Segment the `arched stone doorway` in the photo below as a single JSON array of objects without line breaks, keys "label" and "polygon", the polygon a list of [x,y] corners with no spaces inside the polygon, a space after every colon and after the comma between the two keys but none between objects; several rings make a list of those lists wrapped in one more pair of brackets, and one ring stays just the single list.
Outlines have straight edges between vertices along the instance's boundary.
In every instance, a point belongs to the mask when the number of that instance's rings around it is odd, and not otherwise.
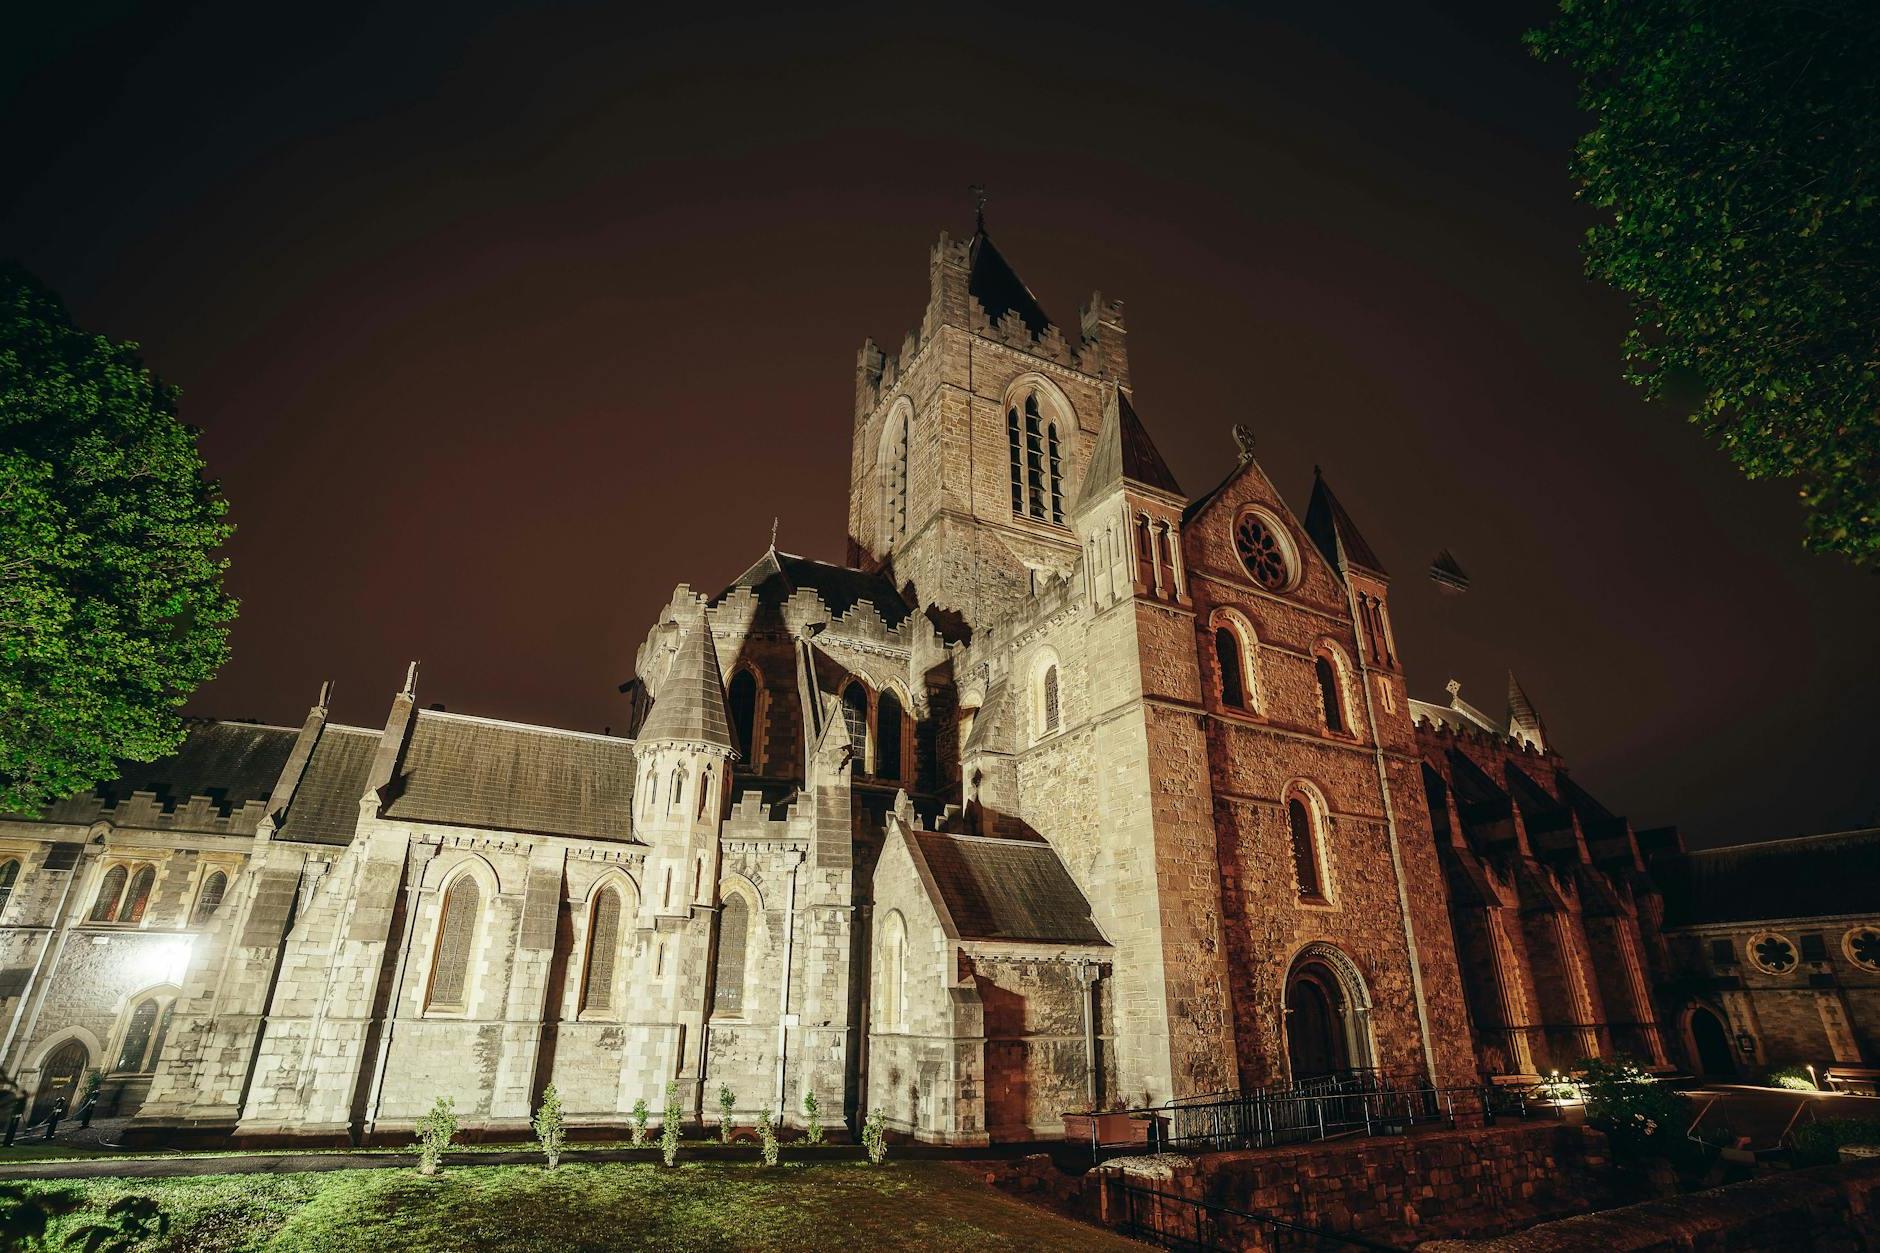
[{"label": "arched stone doorway", "polygon": [[1289,1077],[1295,1083],[1326,1075],[1373,1066],[1369,1021],[1370,1000],[1360,973],[1347,956],[1329,945],[1309,945],[1295,960],[1286,980],[1284,1005]]},{"label": "arched stone doorway", "polygon": [[57,1099],[64,1096],[68,1113],[75,1108],[82,1079],[89,1065],[91,1055],[83,1042],[72,1038],[59,1045],[47,1058],[42,1067],[42,1076],[37,1090],[29,1123],[36,1123],[47,1117]]},{"label": "arched stone doorway", "polygon": [[1736,1078],[1738,1074],[1734,1053],[1726,1026],[1716,1013],[1703,1006],[1697,1006],[1691,1009],[1688,1026],[1699,1072],[1707,1077]]}]

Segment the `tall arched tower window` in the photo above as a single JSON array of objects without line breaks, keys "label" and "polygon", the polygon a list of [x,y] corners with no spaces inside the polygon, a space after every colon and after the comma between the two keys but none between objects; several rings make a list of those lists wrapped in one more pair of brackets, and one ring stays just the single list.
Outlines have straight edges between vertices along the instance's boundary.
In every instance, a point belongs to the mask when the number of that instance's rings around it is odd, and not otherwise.
[{"label": "tall arched tower window", "polygon": [[1326,729],[1335,734],[1343,734],[1347,728],[1340,688],[1340,678],[1336,664],[1330,657],[1321,654],[1315,658],[1314,666],[1322,704],[1322,713]]},{"label": "tall arched tower window", "polygon": [[878,698],[876,720],[876,777],[890,781],[900,779],[903,748],[903,707],[893,690],[883,690]]},{"label": "tall arched tower window", "polygon": [[596,896],[591,912],[585,968],[582,981],[581,1010],[588,1012],[603,1012],[611,1009],[613,982],[621,919],[621,905],[619,892],[611,886],[602,889]]},{"label": "tall arched tower window", "polygon": [[1037,389],[1028,391],[1008,409],[1007,426],[1012,507],[1014,514],[1063,525],[1062,480],[1062,450],[1057,423],[1045,416]]},{"label": "tall arched tower window", "polygon": [[892,409],[884,427],[879,462],[883,496],[883,524],[885,541],[890,544],[906,533],[908,514],[909,442],[911,407],[901,402]]},{"label": "tall arched tower window", "polygon": [[1297,883],[1301,899],[1316,901],[1324,899],[1316,826],[1312,811],[1302,798],[1295,796],[1287,800],[1287,814]]},{"label": "tall arched tower window", "polygon": [[745,1012],[746,963],[751,916],[749,906],[742,893],[725,894],[719,922],[719,946],[715,973],[712,1005],[714,1015],[742,1016]]},{"label": "tall arched tower window", "polygon": [[1040,720],[1041,734],[1049,734],[1058,730],[1061,717],[1059,668],[1053,662],[1044,669],[1040,682]]},{"label": "tall arched tower window", "polygon": [[853,768],[858,772],[866,772],[868,729],[868,699],[866,690],[859,681],[851,681],[844,690],[842,696],[843,715],[853,748]]},{"label": "tall arched tower window", "polygon": [[480,893],[475,877],[461,873],[444,892],[432,971],[426,998],[426,1008],[432,1010],[459,1011],[465,1009],[472,946],[480,912]]},{"label": "tall arched tower window", "polygon": [[120,912],[119,921],[138,924],[143,918],[154,883],[155,868],[147,865],[138,869],[131,879],[124,908]]},{"label": "tall arched tower window", "polygon": [[675,766],[672,771],[670,777],[668,800],[668,813],[682,812],[684,788],[686,780],[686,772],[682,766]]},{"label": "tall arched tower window", "polygon": [[733,676],[727,691],[727,704],[737,745],[745,763],[755,770],[757,766],[755,741],[758,687],[755,675],[748,668],[740,668]]}]

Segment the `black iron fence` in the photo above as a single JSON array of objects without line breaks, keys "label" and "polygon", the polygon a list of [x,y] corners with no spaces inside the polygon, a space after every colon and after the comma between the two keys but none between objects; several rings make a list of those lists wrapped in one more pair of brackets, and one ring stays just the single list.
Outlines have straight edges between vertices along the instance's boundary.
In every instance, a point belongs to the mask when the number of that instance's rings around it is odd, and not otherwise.
[{"label": "black iron fence", "polygon": [[1392,1250],[1395,1246],[1270,1215],[1264,1215],[1166,1192],[1117,1178],[1110,1183],[1110,1202],[1117,1207],[1112,1224],[1125,1234],[1170,1249],[1204,1253],[1252,1247],[1289,1250],[1351,1249]]}]

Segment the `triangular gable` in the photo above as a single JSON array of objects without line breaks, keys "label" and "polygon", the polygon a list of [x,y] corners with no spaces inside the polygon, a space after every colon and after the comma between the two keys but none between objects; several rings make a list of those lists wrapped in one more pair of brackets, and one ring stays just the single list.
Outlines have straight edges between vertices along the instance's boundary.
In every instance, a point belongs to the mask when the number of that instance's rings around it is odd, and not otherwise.
[{"label": "triangular gable", "polygon": [[1247,577],[1235,556],[1231,530],[1240,511],[1247,506],[1257,506],[1286,523],[1300,569],[1297,586],[1286,594],[1341,614],[1349,609],[1342,581],[1311,539],[1298,515],[1291,509],[1256,458],[1247,457],[1212,492],[1190,504],[1183,513],[1184,544],[1191,571],[1206,574],[1212,565],[1214,572],[1242,583]]}]

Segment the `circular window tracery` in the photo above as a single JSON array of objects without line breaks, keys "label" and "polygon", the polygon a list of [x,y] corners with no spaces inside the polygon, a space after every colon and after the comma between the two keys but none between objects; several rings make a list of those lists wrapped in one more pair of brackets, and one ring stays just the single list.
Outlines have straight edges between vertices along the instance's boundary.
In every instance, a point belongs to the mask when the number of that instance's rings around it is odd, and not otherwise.
[{"label": "circular window tracery", "polygon": [[1862,927],[1850,930],[1844,937],[1843,946],[1847,957],[1855,964],[1868,971],[1880,973],[1880,930],[1872,927]]},{"label": "circular window tracery", "polygon": [[1281,591],[1290,583],[1291,571],[1287,547],[1274,526],[1257,512],[1241,515],[1235,526],[1235,545],[1242,564],[1257,583],[1271,591]]},{"label": "circular window tracery", "polygon": [[1760,933],[1751,938],[1748,945],[1748,953],[1751,963],[1758,969],[1768,974],[1783,974],[1795,970],[1797,963],[1796,950],[1792,942],[1785,937],[1774,933]]}]

